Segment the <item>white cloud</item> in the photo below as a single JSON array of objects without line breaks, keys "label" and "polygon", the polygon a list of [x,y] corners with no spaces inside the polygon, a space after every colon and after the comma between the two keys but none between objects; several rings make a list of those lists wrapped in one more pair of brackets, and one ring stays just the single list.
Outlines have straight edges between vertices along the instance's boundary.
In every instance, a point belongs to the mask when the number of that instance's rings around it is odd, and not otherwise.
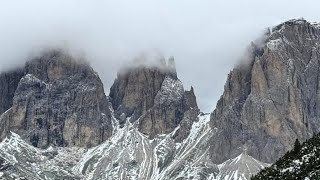
[{"label": "white cloud", "polygon": [[104,0],[31,0],[25,1],[12,0],[0,2],[0,70],[16,66],[24,62],[31,53],[37,53],[41,48],[51,46],[64,46],[75,52],[85,53],[105,83],[106,90],[110,87],[116,75],[116,71],[124,62],[134,58],[142,52],[162,52],[165,56],[175,55],[179,75],[187,88],[193,85],[198,96],[198,100],[202,109],[206,111],[212,111],[218,98],[222,93],[227,74],[251,40],[255,39],[264,28],[292,18],[304,17],[310,21],[319,21],[318,10],[319,2],[308,0],[303,1],[275,0],[264,1],[248,0],[230,0],[224,1],[202,0],[164,0],[160,1],[152,0]]}]

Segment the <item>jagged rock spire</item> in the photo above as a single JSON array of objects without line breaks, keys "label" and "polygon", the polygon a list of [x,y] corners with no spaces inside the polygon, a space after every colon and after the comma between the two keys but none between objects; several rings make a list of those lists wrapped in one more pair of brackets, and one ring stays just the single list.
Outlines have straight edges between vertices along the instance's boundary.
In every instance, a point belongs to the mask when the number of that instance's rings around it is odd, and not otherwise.
[{"label": "jagged rock spire", "polygon": [[168,68],[173,71],[177,71],[176,70],[175,60],[173,56],[171,56],[170,58],[169,56],[168,63]]},{"label": "jagged rock spire", "polygon": [[[194,111],[189,113],[192,118],[187,118],[192,121],[195,120],[198,112],[198,110],[195,96],[193,91],[184,91],[182,83],[177,77],[175,66],[174,58],[170,57],[168,60],[168,65],[164,67],[160,66],[152,67],[148,66],[134,67],[129,68],[126,73],[118,76],[110,90],[110,97],[112,105],[115,111],[115,115],[119,117],[125,115],[125,118],[122,118],[120,124],[124,124],[126,119],[129,118],[131,122],[139,120],[139,130],[151,138],[158,134],[165,134],[173,131],[184,118],[187,111]],[[185,134],[176,137],[180,140],[188,134],[188,130],[180,131]],[[166,64],[165,59],[159,59],[160,64]],[[192,123],[188,123],[185,127],[190,127]]]},{"label": "jagged rock spire", "polygon": [[161,67],[166,67],[167,65],[165,57],[161,57],[160,56],[159,61]]},{"label": "jagged rock spire", "polygon": [[175,60],[173,56],[171,56],[170,58],[169,56],[168,62],[168,66],[167,66],[169,73],[169,74],[172,78],[177,79],[177,75],[176,68]]}]

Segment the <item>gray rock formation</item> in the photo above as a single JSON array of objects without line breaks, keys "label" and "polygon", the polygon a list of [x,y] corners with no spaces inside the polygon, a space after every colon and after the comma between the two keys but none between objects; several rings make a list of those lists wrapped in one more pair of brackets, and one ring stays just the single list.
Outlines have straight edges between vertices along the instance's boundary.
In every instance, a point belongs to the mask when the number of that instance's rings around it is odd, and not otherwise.
[{"label": "gray rock formation", "polygon": [[1,103],[1,112],[7,111],[0,116],[0,136],[2,140],[11,130],[17,133],[23,138],[35,146],[43,148],[50,145],[61,146],[92,146],[100,143],[111,136],[112,128],[110,118],[110,112],[107,98],[104,93],[102,82],[98,76],[87,63],[76,60],[62,51],[58,50],[48,52],[39,57],[27,62],[23,69],[6,73],[0,74],[0,81]]},{"label": "gray rock formation", "polygon": [[[38,173],[38,179],[101,179],[105,178],[116,179],[241,179],[246,179],[268,165],[261,162],[273,162],[291,148],[296,138],[302,141],[320,131],[320,61],[320,25],[302,20],[292,20],[281,24],[268,31],[261,40],[252,44],[242,62],[229,74],[224,93],[218,102],[216,110],[211,115],[199,113],[193,89],[185,91],[176,73],[174,59],[170,58],[168,62],[162,58],[156,66],[137,64],[119,73],[110,91],[110,98],[106,99],[100,79],[87,64],[60,52],[52,52],[28,62],[21,70],[7,72],[0,74],[0,113],[0,134],[2,139],[11,131],[17,132],[0,143],[0,177],[30,177]],[[51,147],[46,150],[33,147],[29,144],[42,148],[52,144],[56,146],[96,146],[89,149],[74,147]]]},{"label": "gray rock formation", "polygon": [[188,130],[191,128],[192,122],[196,120],[199,112],[197,105],[196,98],[193,91],[193,87],[190,91],[185,91],[181,82],[177,77],[175,66],[174,59],[170,58],[167,66],[164,60],[160,59],[159,65],[150,67],[144,66],[139,66],[127,69],[123,72],[119,73],[118,76],[110,90],[110,97],[117,119],[118,117],[123,125],[129,117],[131,122],[139,121],[139,130],[151,138],[158,134],[167,134],[173,131],[177,126],[181,125],[181,128],[176,136],[179,141],[188,134]]},{"label": "gray rock formation", "polygon": [[0,115],[10,108],[13,104],[13,99],[14,93],[17,87],[20,80],[24,75],[24,73],[23,69],[18,69],[14,70],[11,70],[7,72],[1,73],[0,74],[0,86],[1,84],[0,93]]},{"label": "gray rock formation", "polygon": [[245,146],[249,155],[264,162],[273,162],[280,157],[291,148],[296,138],[302,141],[310,137],[320,130],[320,81],[319,77],[320,73],[319,67],[320,59],[320,28],[319,24],[310,23],[302,19],[297,20],[291,20],[274,27],[271,32],[266,33],[265,41],[258,45],[253,46],[244,62],[239,65],[229,74],[225,89],[223,94],[218,102],[216,110],[212,113],[211,120],[211,126],[216,127],[219,131],[218,135],[211,141],[215,146],[211,146],[212,158],[215,162],[220,162],[239,155]]}]

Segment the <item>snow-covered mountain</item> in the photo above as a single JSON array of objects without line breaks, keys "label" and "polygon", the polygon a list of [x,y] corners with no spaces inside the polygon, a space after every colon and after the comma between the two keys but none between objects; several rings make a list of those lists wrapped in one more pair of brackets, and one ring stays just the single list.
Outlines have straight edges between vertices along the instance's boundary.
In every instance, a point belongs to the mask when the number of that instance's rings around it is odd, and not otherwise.
[{"label": "snow-covered mountain", "polygon": [[283,155],[292,146],[295,139],[305,140],[320,130],[320,95],[319,75],[320,71],[320,25],[300,19],[285,22],[268,30],[260,40],[252,44],[242,62],[231,71],[228,77],[223,94],[218,102],[216,109],[210,114],[201,113],[198,107],[194,89],[185,90],[176,72],[174,58],[161,58],[154,64],[148,65],[137,63],[120,71],[110,90],[109,96],[105,95],[103,85],[98,75],[87,63],[77,59],[60,50],[50,51],[27,62],[25,66],[18,69],[0,73],[0,158],[0,179],[104,179],[171,180],[192,179],[227,180],[248,179]]},{"label": "snow-covered mountain", "polygon": [[75,147],[50,147],[44,150],[34,147],[26,142],[18,135],[13,133],[0,144],[0,153],[2,162],[0,166],[1,173],[1,178],[6,179],[15,179],[19,178],[34,179],[143,179],[153,179],[158,180],[181,179],[244,179],[248,178],[252,173],[256,173],[267,165],[258,161],[247,155],[243,154],[234,159],[229,160],[221,164],[215,164],[210,161],[208,151],[210,146],[207,142],[215,133],[216,129],[211,129],[209,125],[210,114],[200,114],[197,121],[192,126],[189,136],[182,143],[175,143],[172,137],[179,128],[169,134],[158,135],[157,137],[151,140],[139,131],[136,123],[130,123],[129,119],[121,129],[119,122],[113,116],[113,122],[114,132],[110,139],[99,145],[90,149]]},{"label": "snow-covered mountain", "polygon": [[[167,64],[166,59],[160,59],[159,64],[151,67],[142,65],[131,67],[120,73],[111,88],[109,97],[105,96],[102,90],[102,84],[98,76],[86,63],[77,61],[62,51],[53,51],[28,62],[24,68],[17,73],[5,72],[0,75],[0,82],[3,86],[0,90],[4,95],[0,96],[4,110],[0,116],[1,132],[3,139],[0,145],[1,166],[0,170],[2,179],[127,179],[156,179],[160,180],[173,179],[233,179],[249,177],[248,172],[256,173],[266,165],[246,155],[239,156],[237,160],[231,160],[221,164],[216,164],[210,160],[210,147],[215,145],[209,142],[216,135],[217,129],[210,126],[210,114],[201,113],[197,106],[193,88],[189,91],[185,91],[182,83],[178,78],[173,57],[169,59]],[[14,89],[15,93],[9,92],[8,89]]]}]

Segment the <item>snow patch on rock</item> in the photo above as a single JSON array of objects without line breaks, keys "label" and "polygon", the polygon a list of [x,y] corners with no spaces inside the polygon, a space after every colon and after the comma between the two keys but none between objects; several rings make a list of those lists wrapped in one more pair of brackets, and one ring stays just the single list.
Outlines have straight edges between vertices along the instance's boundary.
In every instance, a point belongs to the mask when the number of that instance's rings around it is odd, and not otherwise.
[{"label": "snow patch on rock", "polygon": [[170,104],[170,103],[178,101],[183,98],[184,90],[182,82],[178,79],[173,79],[172,77],[168,76],[164,79],[160,90],[157,94],[155,98],[156,102],[158,102],[161,104]]},{"label": "snow patch on rock", "polygon": [[215,179],[215,180],[219,180],[223,179],[228,180],[235,180],[233,179],[242,180],[249,180],[251,176],[252,176],[256,174],[262,169],[269,166],[269,164],[263,163],[246,154],[247,153],[243,153],[238,156],[232,159],[226,161],[218,166],[219,170],[219,173]]},{"label": "snow patch on rock", "polygon": [[273,40],[269,40],[267,43],[267,47],[271,50],[278,50],[282,44],[282,40],[280,39],[275,39]]}]

